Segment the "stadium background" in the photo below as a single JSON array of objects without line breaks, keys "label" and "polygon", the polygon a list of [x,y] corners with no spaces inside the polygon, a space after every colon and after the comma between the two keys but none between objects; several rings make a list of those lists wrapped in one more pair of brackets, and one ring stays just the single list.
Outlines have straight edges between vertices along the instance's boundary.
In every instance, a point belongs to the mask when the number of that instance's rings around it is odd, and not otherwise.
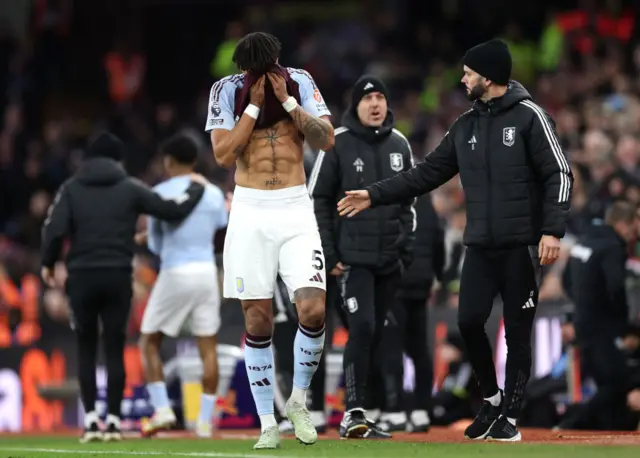
[{"label": "stadium background", "polygon": [[[75,376],[75,349],[62,290],[42,289],[38,279],[40,228],[55,190],[79,165],[86,139],[99,128],[110,128],[128,142],[128,171],[152,185],[163,177],[156,150],[159,143],[177,130],[187,130],[201,143],[203,172],[225,190],[230,190],[229,172],[216,167],[204,129],[208,91],[214,80],[236,71],[229,60],[236,40],[248,31],[267,30],[283,41],[283,64],[307,69],[314,77],[333,114],[333,124],[339,127],[349,88],[362,73],[374,73],[388,83],[399,129],[409,138],[417,158],[425,155],[439,140],[452,120],[469,105],[458,83],[461,74],[459,60],[466,48],[497,35],[507,40],[514,56],[514,75],[555,118],[559,136],[570,157],[576,179],[569,233],[563,242],[563,259],[545,274],[535,335],[534,375],[544,376],[565,351],[562,328],[568,304],[559,281],[568,249],[590,219],[601,216],[605,204],[619,198],[640,202],[640,33],[637,2],[605,1],[506,2],[502,0],[380,1],[274,1],[114,0],[99,2],[76,0],[14,0],[0,4],[0,245],[0,430],[49,431],[78,424],[78,402],[71,385],[46,393],[37,387],[61,385]],[[446,223],[447,278],[430,302],[431,347],[439,349],[447,333],[454,333],[458,274],[463,252],[460,242],[464,226],[463,195],[456,179],[432,194],[437,211]],[[135,259],[135,296],[129,328],[130,346],[126,349],[128,411],[133,419],[145,409],[142,373],[135,343],[144,306],[155,277],[156,261],[142,249]],[[224,427],[254,426],[250,393],[239,370],[232,383],[234,389],[219,401]],[[222,306],[221,343],[239,347],[244,326],[240,308],[230,301]],[[635,320],[640,318],[640,288],[636,284],[640,249],[630,250],[629,287]],[[496,344],[497,366],[502,366],[505,354],[497,308],[488,327]],[[166,344],[166,357],[192,354],[190,339],[179,339]],[[436,386],[446,374],[448,360],[435,350]],[[329,409],[341,410],[340,390],[328,392]],[[335,328],[333,355],[339,355],[345,333]],[[571,385],[566,399],[579,399],[582,393],[578,385]],[[224,233],[217,236],[217,248],[220,252]],[[63,280],[65,271],[60,265],[56,272]],[[62,402],[47,399],[68,395]]]}]

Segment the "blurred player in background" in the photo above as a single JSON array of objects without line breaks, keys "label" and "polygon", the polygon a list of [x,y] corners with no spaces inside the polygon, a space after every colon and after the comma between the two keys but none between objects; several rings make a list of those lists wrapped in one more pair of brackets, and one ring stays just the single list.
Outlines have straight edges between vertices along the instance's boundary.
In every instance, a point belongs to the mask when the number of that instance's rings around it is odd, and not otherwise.
[{"label": "blurred player in background", "polygon": [[[82,443],[98,441],[118,441],[122,439],[120,420],[125,379],[124,352],[126,337],[126,325],[130,313],[132,297],[132,263],[135,247],[134,238],[136,222],[141,214],[148,214],[176,222],[184,220],[205,195],[200,176],[185,177],[185,185],[174,199],[164,199],[139,181],[129,176],[122,165],[126,150],[125,144],[116,136],[108,132],[101,132],[88,146],[85,160],[76,174],[60,187],[42,227],[42,278],[49,287],[56,288],[54,267],[62,255],[64,241],[69,238],[70,246],[65,261],[68,277],[64,286],[68,295],[71,314],[71,326],[75,333],[78,353],[77,367],[81,398],[85,413]],[[107,413],[104,432],[99,425],[99,415],[96,409],[96,368],[99,336],[103,342],[107,375]]]},{"label": "blurred player in background", "polygon": [[[216,186],[208,185],[205,189],[205,194],[190,216],[180,224],[165,223],[150,217],[148,223],[148,233],[138,237],[139,242],[148,241],[149,249],[161,259],[161,268],[144,313],[141,329],[140,345],[149,396],[154,409],[154,416],[142,422],[141,431],[144,436],[154,435],[159,429],[170,428],[177,420],[170,403],[163,375],[160,347],[164,335],[176,337],[188,317],[190,331],[195,336],[204,369],[200,413],[197,421],[196,434],[200,437],[210,437],[213,412],[215,406],[218,381],[217,341],[216,337],[220,324],[220,300],[213,243],[216,231],[227,225],[227,214],[224,195]],[[197,146],[188,136],[178,135],[168,140],[162,148],[165,169],[170,178],[154,188],[161,196],[172,197],[182,194],[187,186],[197,160]]]},{"label": "blurred player in background", "polygon": [[236,164],[233,204],[224,246],[224,297],[240,299],[245,318],[246,332],[245,361],[250,385],[261,423],[261,436],[254,449],[271,449],[279,447],[280,437],[274,413],[274,361],[271,343],[273,328],[272,301],[278,273],[286,285],[290,298],[296,305],[300,324],[294,342],[294,387],[285,409],[298,440],[306,444],[316,443],[317,435],[306,406],[306,394],[321,357],[325,338],[325,297],[326,283],[324,257],[312,203],[307,190],[303,161],[303,140],[314,150],[332,147],[335,132],[329,120],[330,114],[313,79],[306,71],[282,67],[278,62],[281,46],[277,38],[264,32],[249,33],[238,42],[232,60],[242,72],[217,81],[211,88],[206,132],[210,132],[216,162],[225,168]]}]

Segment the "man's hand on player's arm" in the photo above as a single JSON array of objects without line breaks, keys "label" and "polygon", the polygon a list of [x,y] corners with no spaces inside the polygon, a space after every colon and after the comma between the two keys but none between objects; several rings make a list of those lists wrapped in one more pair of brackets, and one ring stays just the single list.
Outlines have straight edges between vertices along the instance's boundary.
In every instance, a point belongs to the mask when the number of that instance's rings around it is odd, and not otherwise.
[{"label": "man's hand on player's arm", "polygon": [[191,173],[190,176],[190,180],[193,182],[198,183],[205,187],[211,185],[210,181],[202,175],[197,173]]},{"label": "man's hand on player's arm", "polygon": [[352,217],[371,206],[371,199],[368,190],[355,190],[353,191],[346,191],[346,196],[338,202],[337,207],[340,216]]},{"label": "man's hand on player's arm", "polygon": [[144,232],[139,232],[135,234],[134,239],[135,243],[139,245],[143,245],[147,244],[148,238],[148,232],[146,231],[142,231]]},{"label": "man's hand on player's arm", "polygon": [[[266,73],[271,82],[276,98],[281,102],[292,118],[294,123],[313,149],[330,149],[334,144],[334,129],[330,122],[326,119],[315,117],[304,111],[302,107],[298,105],[294,98],[290,97],[287,91],[285,79],[281,76],[273,73]],[[286,106],[288,103],[291,108]]]},{"label": "man's hand on player's arm", "polygon": [[[264,101],[264,90],[265,76],[263,76],[252,85],[250,92],[250,104],[240,118],[238,122],[232,130],[215,129],[211,131],[211,139],[216,161],[221,167],[231,167],[235,162],[243,153],[248,143],[254,128],[259,112],[263,105]],[[255,106],[258,110],[250,106]]]}]

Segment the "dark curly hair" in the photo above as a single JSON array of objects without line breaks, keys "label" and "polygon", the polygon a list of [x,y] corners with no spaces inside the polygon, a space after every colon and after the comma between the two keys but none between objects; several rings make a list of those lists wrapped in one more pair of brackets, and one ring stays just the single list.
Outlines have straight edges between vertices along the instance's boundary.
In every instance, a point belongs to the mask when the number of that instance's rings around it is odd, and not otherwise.
[{"label": "dark curly hair", "polygon": [[238,42],[231,60],[240,70],[258,74],[265,74],[277,61],[281,51],[281,43],[276,37],[270,34],[262,32],[254,32],[246,35]]}]

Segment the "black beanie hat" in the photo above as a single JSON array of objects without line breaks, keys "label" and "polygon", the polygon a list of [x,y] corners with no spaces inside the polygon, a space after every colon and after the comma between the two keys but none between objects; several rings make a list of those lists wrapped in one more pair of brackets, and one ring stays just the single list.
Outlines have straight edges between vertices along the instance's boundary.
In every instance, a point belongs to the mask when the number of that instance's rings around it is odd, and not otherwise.
[{"label": "black beanie hat", "polygon": [[363,97],[372,92],[379,92],[383,94],[388,101],[389,95],[388,90],[385,84],[379,79],[373,76],[365,75],[358,79],[352,90],[351,99],[352,108],[355,110]]},{"label": "black beanie hat", "polygon": [[511,76],[512,64],[512,58],[508,47],[506,43],[499,39],[494,39],[489,41],[482,43],[468,50],[464,57],[463,63],[471,69],[486,78],[500,85],[507,85]]},{"label": "black beanie hat", "polygon": [[101,132],[89,146],[86,153],[86,157],[87,159],[100,157],[112,159],[116,161],[120,161],[124,159],[125,153],[125,145],[118,137],[108,132]]}]

